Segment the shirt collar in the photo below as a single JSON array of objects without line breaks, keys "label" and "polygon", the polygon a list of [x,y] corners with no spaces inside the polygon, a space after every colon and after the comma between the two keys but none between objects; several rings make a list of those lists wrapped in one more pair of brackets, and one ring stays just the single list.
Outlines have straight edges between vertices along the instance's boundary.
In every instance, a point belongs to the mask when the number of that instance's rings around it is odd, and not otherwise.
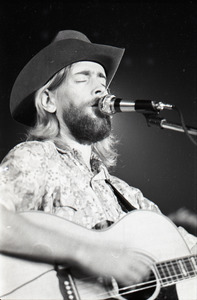
[{"label": "shirt collar", "polygon": [[[92,152],[91,155],[90,161],[91,169],[93,173],[98,174],[101,172],[106,179],[106,174],[108,174],[107,168],[105,166],[99,157],[96,153]],[[75,158],[81,161],[82,159],[80,154],[76,149],[69,147],[71,146],[66,145],[64,149],[63,149],[59,147],[54,143],[55,146],[58,152],[62,154],[68,154],[68,152]],[[96,174],[95,176],[97,177]]]}]

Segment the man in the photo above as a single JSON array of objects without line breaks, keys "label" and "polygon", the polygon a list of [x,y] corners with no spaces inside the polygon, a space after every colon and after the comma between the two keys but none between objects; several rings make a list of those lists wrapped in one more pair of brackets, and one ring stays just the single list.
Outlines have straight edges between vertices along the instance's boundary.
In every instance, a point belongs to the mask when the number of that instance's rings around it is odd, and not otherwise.
[{"label": "man", "polygon": [[[122,202],[130,203],[131,208],[148,210],[160,213],[156,205],[144,198],[141,192],[135,188],[130,187],[124,182],[108,173],[108,168],[116,164],[117,155],[114,149],[115,140],[111,132],[111,117],[102,113],[98,108],[98,103],[101,98],[108,94],[108,87],[117,69],[125,49],[91,43],[86,36],[79,32],[66,30],[59,33],[51,44],[39,52],[24,68],[19,75],[12,90],[10,106],[12,115],[15,120],[30,126],[27,141],[16,146],[4,159],[1,166],[0,194],[2,223],[0,235],[2,253],[53,264],[70,266],[88,273],[115,279],[125,285],[135,284],[144,280],[149,272],[150,259],[140,257],[135,251],[124,251],[124,255],[120,255],[122,248],[112,239],[109,244],[109,236],[98,231],[88,229],[102,229],[121,219],[127,213]],[[37,223],[25,217],[21,212],[36,210],[62,217],[64,222],[62,227],[58,222]],[[192,237],[184,233],[190,246],[193,247],[195,242]],[[33,298],[32,293],[28,296]]]}]

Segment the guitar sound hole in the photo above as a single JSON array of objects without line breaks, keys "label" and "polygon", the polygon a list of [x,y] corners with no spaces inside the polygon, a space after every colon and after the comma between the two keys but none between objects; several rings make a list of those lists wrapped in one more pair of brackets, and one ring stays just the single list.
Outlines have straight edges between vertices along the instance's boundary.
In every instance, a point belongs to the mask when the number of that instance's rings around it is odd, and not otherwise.
[{"label": "guitar sound hole", "polygon": [[135,287],[130,288],[126,288],[123,286],[119,285],[119,291],[120,295],[126,299],[131,300],[147,300],[154,292],[156,288],[156,279],[154,273],[151,271],[150,275],[148,279],[146,279],[146,281],[136,285]]}]

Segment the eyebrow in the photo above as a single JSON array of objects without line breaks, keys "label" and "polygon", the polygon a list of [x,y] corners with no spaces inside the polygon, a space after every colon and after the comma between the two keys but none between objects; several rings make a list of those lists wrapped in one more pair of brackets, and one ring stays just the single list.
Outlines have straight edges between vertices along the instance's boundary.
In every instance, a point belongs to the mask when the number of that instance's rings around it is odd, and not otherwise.
[{"label": "eyebrow", "polygon": [[[80,74],[85,75],[87,76],[90,75],[91,71],[87,70],[82,70],[84,71],[80,71],[73,74],[76,75],[82,75]],[[106,79],[106,77],[102,72],[98,72],[97,74],[98,76],[103,78]]]}]

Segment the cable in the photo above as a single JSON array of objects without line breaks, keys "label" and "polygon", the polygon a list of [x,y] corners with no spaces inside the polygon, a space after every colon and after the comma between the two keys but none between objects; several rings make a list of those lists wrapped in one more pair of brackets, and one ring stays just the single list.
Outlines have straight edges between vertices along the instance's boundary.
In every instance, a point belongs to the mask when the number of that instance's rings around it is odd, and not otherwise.
[{"label": "cable", "polygon": [[174,105],[173,107],[173,111],[174,109],[177,113],[178,112],[181,122],[183,128],[185,132],[185,133],[192,143],[196,146],[197,146],[197,142],[196,141],[191,135],[188,131],[188,130],[185,123],[183,115],[181,111],[178,107]]}]

